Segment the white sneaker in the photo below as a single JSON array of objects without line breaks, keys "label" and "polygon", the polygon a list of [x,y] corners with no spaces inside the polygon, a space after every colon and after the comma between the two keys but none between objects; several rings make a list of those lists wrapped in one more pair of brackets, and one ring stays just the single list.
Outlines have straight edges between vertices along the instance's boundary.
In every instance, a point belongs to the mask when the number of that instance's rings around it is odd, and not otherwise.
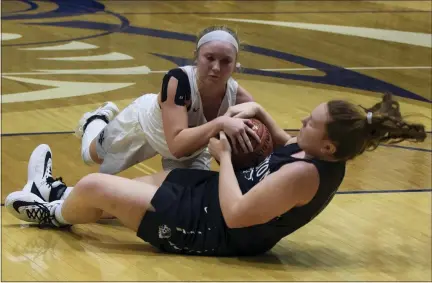
[{"label": "white sneaker", "polygon": [[58,200],[61,198],[67,187],[62,181],[62,177],[54,179],[52,175],[52,153],[50,147],[45,144],[41,144],[33,151],[30,157],[28,167],[28,177],[27,182],[22,191],[29,193],[33,193],[41,199],[48,202]]},{"label": "white sneaker", "polygon": [[49,203],[40,198],[36,195],[28,192],[21,191],[17,191],[12,193],[8,195],[5,201],[5,206],[8,212],[17,218],[24,221],[33,223],[37,223],[41,225],[45,225],[58,227],[71,226],[59,223],[55,218],[55,210],[57,206],[63,202],[63,200],[54,201]]},{"label": "white sneaker", "polygon": [[83,135],[87,124],[88,119],[94,116],[101,116],[106,118],[105,122],[109,123],[119,112],[119,110],[117,106],[112,102],[107,102],[103,104],[100,107],[93,111],[85,113],[81,118],[79,121],[78,125],[75,130],[75,134],[78,138],[82,138]]}]

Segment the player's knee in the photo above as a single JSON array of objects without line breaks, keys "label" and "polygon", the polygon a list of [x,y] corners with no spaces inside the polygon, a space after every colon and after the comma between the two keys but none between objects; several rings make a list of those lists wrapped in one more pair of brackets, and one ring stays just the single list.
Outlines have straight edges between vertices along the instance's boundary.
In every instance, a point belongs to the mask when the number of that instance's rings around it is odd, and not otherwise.
[{"label": "player's knee", "polygon": [[92,173],[84,177],[79,181],[78,182],[74,188],[80,195],[88,196],[93,195],[101,190],[101,187],[103,183],[103,178],[104,174],[98,173]]}]

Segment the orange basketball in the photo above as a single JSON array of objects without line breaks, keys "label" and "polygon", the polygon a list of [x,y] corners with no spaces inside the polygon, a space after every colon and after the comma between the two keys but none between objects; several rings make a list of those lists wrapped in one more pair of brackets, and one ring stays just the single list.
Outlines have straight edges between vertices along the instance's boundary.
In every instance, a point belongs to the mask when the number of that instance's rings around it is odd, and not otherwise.
[{"label": "orange basketball", "polygon": [[250,119],[253,124],[253,129],[261,139],[261,141],[259,144],[254,138],[250,137],[250,138],[254,151],[250,153],[244,153],[241,147],[236,155],[233,151],[232,153],[232,160],[233,166],[235,170],[243,169],[256,166],[272,153],[273,149],[273,141],[270,133],[268,129],[262,122],[255,118]]}]

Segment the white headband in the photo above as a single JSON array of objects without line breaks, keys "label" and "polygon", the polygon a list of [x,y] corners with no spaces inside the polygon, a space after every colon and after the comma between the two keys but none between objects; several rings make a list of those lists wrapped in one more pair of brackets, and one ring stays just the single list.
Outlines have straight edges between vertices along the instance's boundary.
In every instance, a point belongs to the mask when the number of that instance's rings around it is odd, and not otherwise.
[{"label": "white headband", "polygon": [[367,120],[368,124],[372,124],[372,119],[373,113],[372,112],[368,112],[367,115]]},{"label": "white headband", "polygon": [[197,45],[197,49],[199,49],[202,45],[211,41],[221,41],[231,43],[235,48],[237,52],[239,48],[236,39],[229,33],[225,31],[221,30],[217,30],[208,33],[203,36],[199,41]]}]

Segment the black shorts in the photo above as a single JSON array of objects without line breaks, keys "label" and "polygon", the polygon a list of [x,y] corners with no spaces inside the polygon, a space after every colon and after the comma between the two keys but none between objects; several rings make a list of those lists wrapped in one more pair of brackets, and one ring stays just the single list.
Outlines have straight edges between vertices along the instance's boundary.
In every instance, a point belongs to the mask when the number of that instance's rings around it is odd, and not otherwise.
[{"label": "black shorts", "polygon": [[219,173],[206,170],[178,169],[174,169],[167,177],[155,194],[151,202],[155,210],[146,212],[141,222],[136,235],[147,242],[163,251],[174,253],[199,254],[205,255],[215,253],[225,246],[224,243],[226,236],[226,226],[222,216],[218,196],[217,183]]}]

